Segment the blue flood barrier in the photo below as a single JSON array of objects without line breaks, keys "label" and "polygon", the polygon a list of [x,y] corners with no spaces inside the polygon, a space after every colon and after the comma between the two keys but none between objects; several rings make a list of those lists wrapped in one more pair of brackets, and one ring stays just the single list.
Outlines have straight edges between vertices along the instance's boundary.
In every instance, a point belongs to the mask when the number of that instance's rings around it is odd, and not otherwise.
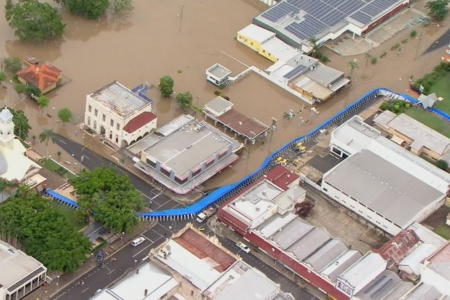
[{"label": "blue flood barrier", "polygon": [[57,193],[50,189],[46,189],[45,194],[52,198],[61,202],[64,204],[65,204],[72,207],[73,208],[78,208],[78,204],[74,201],[58,193]]}]

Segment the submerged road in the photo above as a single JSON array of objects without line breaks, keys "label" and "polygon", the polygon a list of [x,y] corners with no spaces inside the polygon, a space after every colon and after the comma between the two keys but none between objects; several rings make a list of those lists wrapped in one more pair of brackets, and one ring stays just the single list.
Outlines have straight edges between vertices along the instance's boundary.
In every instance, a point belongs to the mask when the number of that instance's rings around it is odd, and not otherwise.
[{"label": "submerged road", "polygon": [[120,168],[115,164],[76,142],[59,135],[55,135],[56,138],[55,143],[71,155],[75,159],[83,164],[87,169],[91,169],[104,166],[113,168],[122,173],[127,175],[131,182],[135,187],[143,196],[144,201],[148,206],[151,202],[151,210],[163,210],[182,207],[182,205],[163,193],[155,198],[153,197],[159,193],[159,189],[151,185],[151,184],[140,178],[131,172],[124,169]]}]

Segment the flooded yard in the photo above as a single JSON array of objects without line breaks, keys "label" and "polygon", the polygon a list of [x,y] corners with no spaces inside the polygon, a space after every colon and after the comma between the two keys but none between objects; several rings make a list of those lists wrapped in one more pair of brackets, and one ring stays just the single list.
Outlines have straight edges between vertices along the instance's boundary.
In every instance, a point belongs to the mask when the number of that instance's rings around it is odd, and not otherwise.
[{"label": "flooded yard", "polygon": [[[83,139],[78,127],[69,124],[65,128],[55,120],[55,113],[65,106],[75,115],[73,123],[82,123],[86,95],[115,80],[131,88],[145,82],[155,86],[149,93],[154,102],[154,110],[158,117],[158,126],[163,125],[183,112],[171,98],[161,98],[156,86],[163,75],[171,75],[174,79],[176,92],[190,91],[194,97],[194,104],[199,107],[212,99],[217,88],[206,82],[205,69],[217,62],[234,71],[232,77],[246,68],[237,61],[265,70],[272,63],[235,40],[236,32],[251,23],[253,17],[267,8],[257,0],[134,0],[134,11],[124,17],[107,17],[94,21],[85,20],[62,11],[63,18],[67,25],[64,36],[57,40],[41,44],[19,43],[4,18],[4,6],[0,6],[0,58],[30,55],[55,65],[72,81],[49,94],[50,106],[41,113],[35,103],[27,99],[21,102],[15,92],[0,89],[0,100],[8,99],[8,105],[25,111],[33,128],[29,135],[29,141],[47,127],[99,151],[88,136]],[[430,71],[439,61],[441,49],[421,57],[420,53],[445,31],[444,26],[431,25],[427,28],[418,28],[420,38],[413,39],[401,45],[401,53],[389,50],[393,44],[400,42],[409,32],[405,31],[374,50],[371,54],[378,57],[387,52],[386,57],[379,59],[377,64],[366,65],[364,55],[352,57],[341,57],[324,49],[324,53],[331,59],[330,66],[349,73],[348,61],[357,59],[359,67],[355,71],[352,86],[324,104],[318,106],[319,115],[311,119],[309,108],[303,107],[302,102],[254,73],[223,90],[240,112],[271,125],[271,117],[278,119],[278,130],[268,136],[264,144],[258,143],[247,148],[239,161],[208,183],[208,188],[236,181],[258,167],[266,156],[294,137],[305,134],[371,89],[384,86],[400,93],[407,88],[410,76],[417,78]],[[290,109],[297,113],[292,121],[283,121],[283,113]],[[41,153],[45,153],[45,145],[37,143],[34,148]],[[51,145],[51,152],[55,157],[56,146]],[[68,154],[63,154],[61,160],[66,161]],[[300,115],[306,123],[300,123]]]}]

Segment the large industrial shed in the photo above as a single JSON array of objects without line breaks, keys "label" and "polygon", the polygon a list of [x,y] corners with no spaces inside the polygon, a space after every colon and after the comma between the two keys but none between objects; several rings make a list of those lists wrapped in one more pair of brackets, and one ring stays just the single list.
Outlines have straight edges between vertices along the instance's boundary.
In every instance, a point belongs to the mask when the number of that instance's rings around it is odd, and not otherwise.
[{"label": "large industrial shed", "polygon": [[277,37],[285,42],[306,52],[310,51],[310,47],[309,38],[315,38],[319,44],[335,39],[345,32],[350,32],[355,35],[362,36],[369,31],[374,28],[409,4],[410,0],[283,0],[276,5],[254,18],[253,23],[276,33]]}]

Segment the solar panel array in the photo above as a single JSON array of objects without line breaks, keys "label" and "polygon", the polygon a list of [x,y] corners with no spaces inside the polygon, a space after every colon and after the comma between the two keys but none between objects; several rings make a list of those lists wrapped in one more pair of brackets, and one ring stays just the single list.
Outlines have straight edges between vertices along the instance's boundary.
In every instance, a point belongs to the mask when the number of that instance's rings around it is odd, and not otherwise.
[{"label": "solar panel array", "polygon": [[284,78],[288,79],[289,80],[295,77],[299,74],[308,69],[307,67],[303,65],[299,65],[285,75],[284,74]]},{"label": "solar panel array", "polygon": [[13,292],[18,288],[20,287],[44,271],[44,269],[43,267],[39,267],[38,269],[29,274],[24,278],[14,284],[8,288],[8,292],[12,293]]},{"label": "solar panel array", "polygon": [[373,293],[372,293],[370,297],[373,299],[373,298],[377,298],[384,291],[394,282],[394,278],[393,280],[392,278],[387,281],[379,288]]},{"label": "solar panel array", "polygon": [[317,35],[343,21],[349,16],[355,20],[365,25],[369,24],[375,17],[393,5],[399,2],[399,0],[288,0],[278,3],[260,16],[272,22],[276,22],[288,15],[298,14],[302,10],[306,13],[302,21],[292,23],[284,29],[301,39],[306,40]]},{"label": "solar panel array", "polygon": [[370,293],[375,287],[379,284],[387,277],[386,275],[382,275],[382,276],[373,282],[373,284],[372,284],[366,289],[365,289],[363,293],[366,294]]},{"label": "solar panel array", "polygon": [[262,14],[262,18],[263,17],[273,22],[277,22],[278,21],[284,17],[290,14],[299,12],[298,8],[286,2],[282,2]]}]

